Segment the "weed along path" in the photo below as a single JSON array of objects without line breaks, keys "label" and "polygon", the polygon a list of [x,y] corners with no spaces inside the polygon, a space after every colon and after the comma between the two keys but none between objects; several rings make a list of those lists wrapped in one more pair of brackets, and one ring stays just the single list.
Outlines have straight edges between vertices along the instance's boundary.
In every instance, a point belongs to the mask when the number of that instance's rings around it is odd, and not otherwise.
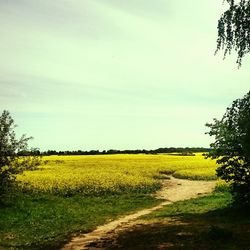
[{"label": "weed along path", "polygon": [[102,249],[102,245],[111,241],[114,236],[120,232],[125,230],[129,230],[129,228],[137,224],[136,220],[141,216],[146,215],[167,205],[177,201],[184,200],[197,197],[199,195],[203,195],[212,192],[215,186],[215,181],[198,181],[179,179],[170,176],[170,178],[163,181],[163,185],[161,190],[156,193],[156,197],[165,200],[158,205],[151,208],[141,210],[132,214],[119,218],[113,221],[98,227],[93,231],[89,233],[83,234],[72,238],[70,242],[65,245],[62,249],[63,250]]}]

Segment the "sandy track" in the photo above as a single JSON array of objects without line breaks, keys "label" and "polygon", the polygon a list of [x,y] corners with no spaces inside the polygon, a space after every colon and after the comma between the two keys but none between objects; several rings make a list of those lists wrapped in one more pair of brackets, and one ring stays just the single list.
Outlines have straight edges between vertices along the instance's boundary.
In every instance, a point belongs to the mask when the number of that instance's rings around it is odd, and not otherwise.
[{"label": "sandy track", "polygon": [[129,229],[132,226],[136,224],[136,219],[143,215],[146,215],[167,205],[177,201],[184,200],[196,197],[199,195],[210,193],[214,189],[215,185],[215,181],[194,181],[177,179],[171,176],[169,180],[164,180],[162,189],[156,193],[156,197],[165,200],[160,204],[151,208],[141,210],[132,214],[119,218],[113,221],[98,227],[93,231],[89,233],[83,234],[72,238],[70,242],[65,245],[61,250],[71,250],[94,249],[100,249],[98,246],[101,241],[105,242],[114,237],[114,235],[121,231]]}]

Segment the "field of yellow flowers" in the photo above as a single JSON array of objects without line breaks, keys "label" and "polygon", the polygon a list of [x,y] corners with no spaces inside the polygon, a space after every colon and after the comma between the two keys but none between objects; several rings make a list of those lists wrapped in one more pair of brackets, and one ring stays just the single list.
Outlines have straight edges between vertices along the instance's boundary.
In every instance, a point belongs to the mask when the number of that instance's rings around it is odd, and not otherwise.
[{"label": "field of yellow flowers", "polygon": [[213,160],[204,158],[200,152],[194,156],[184,156],[172,154],[144,155],[146,154],[130,155],[108,155],[86,156],[50,156],[44,157],[42,166],[38,169],[34,171],[27,171],[22,174],[17,176],[20,188],[25,191],[38,192],[55,193],[67,195],[77,193],[81,193],[84,195],[95,195],[125,193],[129,193],[133,192],[140,193],[147,193],[152,192],[160,187],[160,180],[167,174],[172,174],[176,177],[181,178],[210,180],[216,178],[215,174],[216,164]]}]

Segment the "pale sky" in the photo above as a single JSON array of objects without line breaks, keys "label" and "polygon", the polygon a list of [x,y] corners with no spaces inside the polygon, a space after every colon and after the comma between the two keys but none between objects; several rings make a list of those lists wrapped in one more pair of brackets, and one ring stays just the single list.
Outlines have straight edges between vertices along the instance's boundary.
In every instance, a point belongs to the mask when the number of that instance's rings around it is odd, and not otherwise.
[{"label": "pale sky", "polygon": [[223,61],[223,51],[214,57],[217,35],[217,21],[227,4],[217,0],[84,0],[0,0],[0,111],[8,109],[18,125],[17,134],[25,133],[34,137],[30,145],[44,150],[51,149],[61,150],[120,149],[150,149],[174,146],[209,146],[213,139],[204,134],[207,130],[204,123],[211,122],[214,117],[221,118],[227,106],[234,100],[241,97],[249,91],[250,67],[250,55],[244,58],[242,67],[238,70],[235,62],[237,57],[233,54]]}]

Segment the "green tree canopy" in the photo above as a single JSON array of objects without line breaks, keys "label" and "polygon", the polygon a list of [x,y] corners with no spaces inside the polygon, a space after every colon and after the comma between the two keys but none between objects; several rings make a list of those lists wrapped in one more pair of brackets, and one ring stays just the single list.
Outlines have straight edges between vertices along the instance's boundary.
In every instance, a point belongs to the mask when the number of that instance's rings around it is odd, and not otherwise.
[{"label": "green tree canopy", "polygon": [[231,0],[227,0],[229,5],[229,9],[223,13],[218,22],[218,31],[217,48],[216,52],[221,49],[224,50],[224,56],[228,55],[233,49],[238,53],[237,64],[241,66],[243,56],[250,51],[250,0],[237,0],[239,1]]},{"label": "green tree canopy", "polygon": [[242,198],[245,202],[250,202],[250,91],[241,99],[235,100],[230,107],[228,107],[221,120],[214,119],[214,123],[206,124],[210,129],[208,134],[215,137],[215,141],[210,145],[212,149],[209,153],[208,156],[214,159],[217,159],[217,163],[221,165],[217,170],[217,175],[224,180],[231,183],[232,190],[236,194],[237,198]]},{"label": "green tree canopy", "polygon": [[15,179],[15,175],[22,172],[27,169],[32,169],[36,167],[40,162],[40,158],[34,155],[30,156],[25,156],[19,157],[18,154],[22,151],[28,151],[28,141],[33,137],[27,137],[23,134],[20,139],[16,139],[16,135],[14,130],[16,126],[13,119],[8,111],[4,110],[0,118],[0,197],[6,189]]}]

